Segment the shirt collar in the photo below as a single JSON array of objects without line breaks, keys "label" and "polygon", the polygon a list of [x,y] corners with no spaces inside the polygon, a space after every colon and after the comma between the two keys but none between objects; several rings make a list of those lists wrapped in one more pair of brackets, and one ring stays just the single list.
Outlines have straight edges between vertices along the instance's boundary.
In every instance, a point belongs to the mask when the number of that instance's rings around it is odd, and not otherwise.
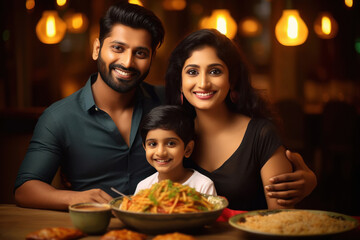
[{"label": "shirt collar", "polygon": [[[81,105],[84,111],[88,111],[92,109],[95,109],[96,107],[92,90],[92,85],[97,79],[98,74],[94,72],[89,78],[82,90],[82,93],[80,99]],[[141,101],[145,98],[152,98],[151,94],[149,92],[146,88],[147,84],[141,83],[136,94],[136,102]]]},{"label": "shirt collar", "polygon": [[83,88],[81,98],[80,96],[81,105],[84,111],[88,111],[89,110],[96,107],[93,95],[91,85],[96,81],[97,77],[97,73],[95,73],[91,75]]}]

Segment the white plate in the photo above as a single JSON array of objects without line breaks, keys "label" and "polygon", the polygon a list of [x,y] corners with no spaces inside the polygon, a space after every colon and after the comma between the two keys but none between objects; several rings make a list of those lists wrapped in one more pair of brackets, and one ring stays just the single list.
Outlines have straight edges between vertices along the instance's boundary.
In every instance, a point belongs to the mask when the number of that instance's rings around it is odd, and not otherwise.
[{"label": "white plate", "polygon": [[[319,236],[332,235],[341,233],[353,230],[359,226],[358,220],[349,216],[343,214],[332,212],[316,210],[311,210],[289,209],[282,209],[280,210],[263,210],[251,211],[244,213],[238,214],[230,218],[228,222],[233,227],[251,234],[262,235],[272,236],[279,237],[306,237]],[[247,216],[264,215],[268,215],[278,213],[284,211],[307,211],[316,214],[322,214],[324,213],[332,217],[339,219],[351,221],[355,222],[355,226],[351,228],[336,232],[316,234],[300,234],[296,235],[282,234],[278,234],[261,231],[248,228],[242,225],[239,225],[238,222],[240,220],[245,221]]]}]

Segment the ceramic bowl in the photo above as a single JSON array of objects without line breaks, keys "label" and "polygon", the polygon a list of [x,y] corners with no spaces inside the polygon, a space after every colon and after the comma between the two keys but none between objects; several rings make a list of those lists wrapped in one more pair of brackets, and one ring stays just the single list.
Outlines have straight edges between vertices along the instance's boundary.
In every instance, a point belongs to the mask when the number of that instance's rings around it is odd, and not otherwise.
[{"label": "ceramic bowl", "polygon": [[204,195],[211,202],[215,204],[215,209],[210,211],[201,212],[183,213],[164,214],[158,213],[149,213],[133,212],[119,209],[123,199],[123,197],[118,197],[109,202],[115,216],[119,219],[127,226],[141,232],[153,234],[161,233],[165,232],[178,231],[188,229],[195,229],[207,225],[214,223],[221,214],[223,210],[228,206],[228,202],[225,198],[221,197],[216,197],[212,196]]},{"label": "ceramic bowl", "polygon": [[80,203],[69,206],[69,211],[72,222],[75,227],[80,230],[87,234],[92,235],[96,235],[104,233],[107,229],[112,215],[111,210],[109,204],[91,203]]}]

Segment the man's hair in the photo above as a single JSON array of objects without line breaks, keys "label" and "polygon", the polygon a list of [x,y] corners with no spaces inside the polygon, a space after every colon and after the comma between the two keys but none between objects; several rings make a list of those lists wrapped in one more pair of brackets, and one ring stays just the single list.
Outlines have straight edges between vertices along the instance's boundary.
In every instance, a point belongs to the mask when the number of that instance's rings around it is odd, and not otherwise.
[{"label": "man's hair", "polygon": [[140,126],[140,132],[142,139],[143,144],[145,145],[146,137],[149,131],[157,129],[170,130],[174,131],[182,140],[185,146],[192,140],[194,140],[195,135],[194,124],[194,120],[186,110],[182,106],[170,105],[163,105],[155,108],[150,111],[143,119]]},{"label": "man's hair", "polygon": [[121,2],[111,6],[107,11],[104,17],[100,21],[100,30],[99,37],[100,45],[102,46],[104,39],[108,36],[112,29],[115,24],[120,24],[137,29],[144,29],[148,31],[151,35],[151,41],[152,52],[155,53],[157,48],[160,47],[164,39],[165,30],[159,18],[151,11],[145,8],[135,4],[130,4],[126,2]]}]

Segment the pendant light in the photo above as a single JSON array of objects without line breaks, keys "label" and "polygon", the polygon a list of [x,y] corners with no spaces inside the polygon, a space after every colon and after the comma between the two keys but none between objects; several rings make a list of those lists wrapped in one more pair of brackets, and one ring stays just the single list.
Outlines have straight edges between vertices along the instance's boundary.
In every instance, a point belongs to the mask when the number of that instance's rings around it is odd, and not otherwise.
[{"label": "pendant light", "polygon": [[55,44],[61,41],[63,38],[66,32],[66,25],[64,21],[59,17],[57,11],[49,10],[43,12],[42,17],[39,21],[36,26],[36,33],[40,41],[46,44]]},{"label": "pendant light", "polygon": [[287,0],[288,7],[282,11],[282,15],[276,25],[275,30],[275,34],[276,38],[282,45],[289,46],[295,46],[303,44],[306,40],[308,36],[308,29],[306,25],[300,16],[299,11],[294,9],[290,6],[291,2]]},{"label": "pendant light", "polygon": [[317,35],[321,38],[326,39],[330,39],[335,37],[337,33],[338,29],[338,25],[336,21],[329,12],[321,12],[316,19],[314,23],[314,30]]},{"label": "pendant light", "polygon": [[201,20],[200,24],[200,28],[211,28],[216,29],[220,32],[225,35],[232,40],[235,36],[237,31],[237,25],[235,21],[231,16],[229,11],[226,9],[217,9],[212,11],[212,15],[210,17],[206,17]]}]

